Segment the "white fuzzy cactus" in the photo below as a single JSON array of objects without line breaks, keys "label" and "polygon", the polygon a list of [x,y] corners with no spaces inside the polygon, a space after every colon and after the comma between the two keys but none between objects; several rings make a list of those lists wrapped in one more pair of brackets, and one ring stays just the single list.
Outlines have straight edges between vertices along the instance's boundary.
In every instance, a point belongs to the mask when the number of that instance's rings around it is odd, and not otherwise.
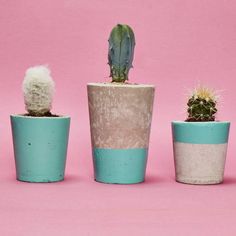
[{"label": "white fuzzy cactus", "polygon": [[51,108],[52,104],[52,100],[54,92],[54,82],[52,78],[51,79],[50,70],[45,66],[40,65],[42,66],[37,66],[27,69],[25,75],[23,83],[23,89],[25,105],[26,109],[29,113],[29,115],[36,116],[43,116],[50,113]]}]

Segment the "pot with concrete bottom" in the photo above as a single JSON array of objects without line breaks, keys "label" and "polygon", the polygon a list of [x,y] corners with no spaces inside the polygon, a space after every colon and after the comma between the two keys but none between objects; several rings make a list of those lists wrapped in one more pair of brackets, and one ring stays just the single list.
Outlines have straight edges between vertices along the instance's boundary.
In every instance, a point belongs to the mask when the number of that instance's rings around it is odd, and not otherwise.
[{"label": "pot with concrete bottom", "polygon": [[11,122],[16,172],[17,180],[27,182],[55,182],[64,180],[68,141],[70,121],[70,117],[64,116],[53,115],[50,111],[54,86],[54,82],[51,77],[49,69],[44,66],[38,66],[27,69],[23,85],[23,90],[26,109],[28,113],[21,115],[10,115]]},{"label": "pot with concrete bottom", "polygon": [[223,182],[224,171],[227,149],[230,122],[182,122],[174,121],[172,123],[174,152],[176,175],[176,181],[191,184],[215,184]]},{"label": "pot with concrete bottom", "polygon": [[172,124],[173,146],[174,153],[175,169],[176,181],[178,182],[190,184],[217,184],[223,182],[228,140],[230,126],[230,122],[226,122],[214,121],[216,110],[216,100],[212,92],[208,89],[202,87],[195,90],[192,97],[188,100],[188,111],[189,115],[186,121],[173,121]]},{"label": "pot with concrete bottom", "polygon": [[123,184],[130,184],[143,182],[145,178],[149,141],[154,93],[154,86],[150,85],[114,84],[116,83],[90,83],[88,86],[88,93],[92,146],[94,170],[95,180],[99,182]]}]

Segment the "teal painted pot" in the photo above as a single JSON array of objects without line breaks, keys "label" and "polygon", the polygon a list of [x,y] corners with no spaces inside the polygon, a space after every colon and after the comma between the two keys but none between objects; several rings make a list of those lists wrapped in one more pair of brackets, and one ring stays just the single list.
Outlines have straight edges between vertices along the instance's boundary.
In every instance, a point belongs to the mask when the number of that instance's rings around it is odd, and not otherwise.
[{"label": "teal painted pot", "polygon": [[147,153],[148,153],[147,149],[142,148],[130,149],[113,149],[95,148],[93,151],[93,156],[95,179],[96,181],[106,183],[122,184],[126,184],[139,183],[144,181],[147,161]]},{"label": "teal painted pot", "polygon": [[62,181],[64,178],[67,150],[70,121],[70,117],[66,117],[62,116],[58,117],[34,117],[18,115],[11,115],[11,124],[12,128],[14,152],[16,169],[17,180],[29,182],[51,182]]},{"label": "teal painted pot", "polygon": [[191,184],[217,184],[223,182],[224,170],[226,158],[230,124],[230,122],[182,122],[174,121],[172,124],[172,128],[173,142],[175,166],[176,181]]}]

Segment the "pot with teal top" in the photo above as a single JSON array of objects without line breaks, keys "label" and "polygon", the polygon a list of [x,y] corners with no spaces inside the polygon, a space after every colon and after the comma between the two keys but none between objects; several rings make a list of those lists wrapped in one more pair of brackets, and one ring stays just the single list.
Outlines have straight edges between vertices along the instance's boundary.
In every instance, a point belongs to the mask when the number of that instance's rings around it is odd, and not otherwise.
[{"label": "pot with teal top", "polygon": [[154,94],[155,89],[153,85],[132,84],[127,82],[129,69],[132,67],[133,54],[135,42],[134,38],[134,34],[130,26],[118,24],[112,31],[109,40],[109,51],[108,58],[112,80],[110,83],[91,83],[87,84],[90,121],[90,125],[92,145],[92,151],[94,170],[94,179],[99,182],[105,183],[122,184],[133,184],[143,182],[145,178],[149,141],[152,113]]},{"label": "pot with teal top", "polygon": [[188,118],[184,121],[173,121],[172,124],[173,146],[174,153],[175,169],[176,181],[189,184],[215,184],[222,183],[224,178],[224,172],[227,150],[230,125],[230,122],[226,121],[215,121],[215,115],[217,111],[216,107],[217,103],[217,97],[212,90],[202,87],[198,87],[193,93],[188,102]]},{"label": "pot with teal top", "polygon": [[23,85],[24,98],[26,107],[28,113],[23,115],[11,115],[11,122],[16,171],[17,180],[28,182],[53,182],[64,180],[66,161],[68,140],[70,123],[70,117],[54,115],[50,112],[52,97],[54,90],[54,82],[51,77],[49,69],[44,66],[38,66],[27,69]]}]

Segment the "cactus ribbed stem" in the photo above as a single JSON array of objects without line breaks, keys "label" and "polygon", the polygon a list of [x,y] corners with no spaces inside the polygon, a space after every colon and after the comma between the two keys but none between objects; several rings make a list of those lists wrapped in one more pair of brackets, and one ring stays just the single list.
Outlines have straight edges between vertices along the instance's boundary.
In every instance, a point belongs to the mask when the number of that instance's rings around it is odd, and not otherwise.
[{"label": "cactus ribbed stem", "polygon": [[187,110],[188,114],[186,121],[214,121],[215,119],[215,115],[217,111],[216,104],[217,104],[215,95],[212,91],[208,89],[203,87],[198,87],[200,88],[195,89],[187,104],[188,108]]},{"label": "cactus ribbed stem", "polygon": [[109,40],[108,63],[110,67],[110,75],[112,78],[112,82],[124,82],[128,79],[128,75],[129,71],[132,66],[133,57],[134,53],[135,39],[133,31],[130,26],[118,24],[118,25],[113,28],[110,34]]}]

